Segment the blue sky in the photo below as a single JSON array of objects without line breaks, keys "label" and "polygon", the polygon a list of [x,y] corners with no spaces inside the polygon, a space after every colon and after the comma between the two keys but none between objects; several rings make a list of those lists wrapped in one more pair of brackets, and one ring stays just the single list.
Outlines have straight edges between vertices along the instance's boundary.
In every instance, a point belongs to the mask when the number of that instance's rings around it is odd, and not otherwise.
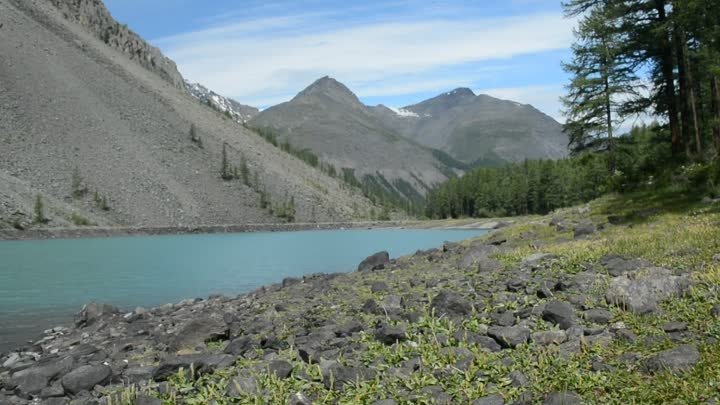
[{"label": "blue sky", "polygon": [[195,0],[105,0],[115,18],[129,26],[176,61],[181,72],[188,80],[199,82],[220,93],[262,108],[288,100],[318,77],[329,75],[344,83],[366,103],[402,107],[458,87],[468,87],[477,92],[531,104],[561,121],[559,98],[568,79],[559,62],[569,59],[574,21],[563,18],[559,0],[492,0],[474,1],[426,0],[345,2],[321,0],[236,1],[218,0],[203,2]]}]

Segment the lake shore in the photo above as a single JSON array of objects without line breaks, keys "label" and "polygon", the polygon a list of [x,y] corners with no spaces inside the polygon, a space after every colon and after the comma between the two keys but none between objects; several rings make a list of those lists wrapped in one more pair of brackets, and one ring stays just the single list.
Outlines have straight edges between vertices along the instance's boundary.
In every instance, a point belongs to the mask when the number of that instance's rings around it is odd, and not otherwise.
[{"label": "lake shore", "polygon": [[404,228],[431,229],[447,229],[451,228],[464,229],[491,229],[501,226],[504,222],[489,219],[481,221],[468,219],[448,221],[444,220],[422,221],[374,221],[352,222],[312,223],[240,224],[222,225],[148,227],[92,227],[48,228],[23,230],[9,229],[0,229],[0,241],[23,240],[69,239],[164,235],[205,234],[239,233],[256,232],[283,232],[317,230]]}]

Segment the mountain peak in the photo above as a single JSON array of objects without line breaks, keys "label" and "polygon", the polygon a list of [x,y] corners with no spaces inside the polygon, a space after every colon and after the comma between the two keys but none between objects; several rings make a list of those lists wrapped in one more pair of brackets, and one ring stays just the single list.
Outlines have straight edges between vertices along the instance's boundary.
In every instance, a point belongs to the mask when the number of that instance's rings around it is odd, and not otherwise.
[{"label": "mountain peak", "polygon": [[299,93],[293,100],[299,100],[321,96],[329,97],[337,101],[343,101],[355,103],[359,103],[360,102],[356,95],[346,86],[335,79],[328,76],[321,77]]},{"label": "mountain peak", "polygon": [[470,89],[465,87],[461,87],[453,90],[444,94],[447,96],[462,97],[474,97],[476,96],[474,92]]}]

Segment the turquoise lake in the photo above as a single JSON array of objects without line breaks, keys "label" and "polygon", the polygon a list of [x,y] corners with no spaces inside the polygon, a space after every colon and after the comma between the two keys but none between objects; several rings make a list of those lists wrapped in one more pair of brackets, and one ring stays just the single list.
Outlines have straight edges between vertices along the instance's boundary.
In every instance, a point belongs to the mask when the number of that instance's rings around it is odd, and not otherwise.
[{"label": "turquoise lake", "polygon": [[353,271],[362,259],[378,251],[387,250],[392,258],[439,246],[445,241],[458,241],[482,235],[484,230],[446,230],[379,229],[373,230],[352,230],[277,232],[86,239],[0,242],[0,352],[9,350],[29,340],[38,338],[44,329],[69,323],[83,304],[94,301],[112,304],[127,311],[139,306],[148,307],[177,302],[185,298],[206,297],[212,294],[238,295],[289,277],[321,272],[328,273]]}]

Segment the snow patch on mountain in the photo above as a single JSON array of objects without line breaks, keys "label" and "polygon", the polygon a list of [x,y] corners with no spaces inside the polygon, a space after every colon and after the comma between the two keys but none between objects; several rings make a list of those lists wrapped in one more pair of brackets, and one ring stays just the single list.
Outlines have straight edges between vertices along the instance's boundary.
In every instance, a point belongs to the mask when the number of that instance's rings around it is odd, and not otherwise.
[{"label": "snow patch on mountain", "polygon": [[391,110],[397,115],[401,117],[408,117],[419,118],[418,114],[412,111],[400,108],[387,107]]},{"label": "snow patch on mountain", "polygon": [[204,86],[198,83],[191,83],[186,81],[185,86],[191,95],[200,101],[219,111],[228,115],[235,121],[241,123],[245,123],[260,112],[257,108],[241,104],[234,100],[218,94]]}]

